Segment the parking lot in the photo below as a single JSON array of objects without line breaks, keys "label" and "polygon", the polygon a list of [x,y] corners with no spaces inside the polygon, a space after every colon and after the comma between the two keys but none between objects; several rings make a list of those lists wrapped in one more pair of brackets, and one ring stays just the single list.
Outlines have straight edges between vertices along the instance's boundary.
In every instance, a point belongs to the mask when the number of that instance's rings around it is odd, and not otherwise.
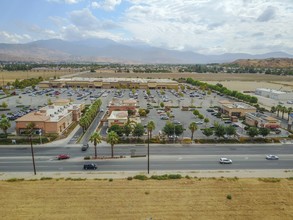
[{"label": "parking lot", "polygon": [[[106,111],[108,105],[112,98],[123,99],[133,98],[137,100],[140,108],[150,109],[150,111],[147,117],[142,117],[141,121],[144,126],[151,120],[155,121],[156,128],[153,132],[153,136],[160,133],[168,120],[172,121],[183,126],[184,130],[182,137],[191,137],[191,131],[187,128],[191,122],[197,122],[198,129],[194,134],[194,138],[206,138],[202,133],[200,129],[214,126],[215,121],[217,123],[227,125],[222,119],[215,117],[216,109],[211,109],[212,106],[217,106],[219,100],[230,99],[227,97],[221,96],[214,93],[208,94],[205,92],[185,89],[180,95],[174,90],[164,89],[166,90],[150,90],[150,94],[147,94],[146,90],[140,89],[134,91],[130,89],[115,89],[67,88],[56,89],[50,88],[48,89],[39,89],[37,90],[27,89],[16,95],[8,98],[2,99],[2,102],[6,102],[10,111],[5,111],[1,114],[6,114],[11,120],[11,128],[7,131],[10,133],[15,133],[15,124],[14,120],[29,112],[34,111],[46,105],[50,102],[53,102],[57,99],[70,99],[75,103],[82,103],[89,104],[96,99],[100,98],[102,100],[102,104],[101,108]],[[239,135],[245,135],[244,125],[238,122],[239,123],[233,123],[235,126]],[[204,123],[204,120],[196,117],[193,113],[194,109],[198,110],[204,117],[209,119],[209,123]],[[169,117],[160,107],[160,103],[164,103],[165,106],[172,106]],[[195,107],[188,110],[190,111],[182,111],[182,106],[193,106]],[[276,134],[272,133],[268,136],[276,136]],[[284,135],[283,131],[280,135]]]}]

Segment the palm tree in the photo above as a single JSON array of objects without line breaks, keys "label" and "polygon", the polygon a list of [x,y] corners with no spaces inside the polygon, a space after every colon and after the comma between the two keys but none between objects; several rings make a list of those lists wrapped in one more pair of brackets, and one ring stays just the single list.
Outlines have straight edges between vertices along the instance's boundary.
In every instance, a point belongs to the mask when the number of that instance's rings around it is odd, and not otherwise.
[{"label": "palm tree", "polygon": [[107,138],[107,143],[111,144],[111,155],[113,159],[114,156],[114,145],[118,143],[119,141],[119,137],[116,132],[112,131],[108,133]]},{"label": "palm tree", "polygon": [[148,122],[146,127],[147,127],[148,132],[150,132],[150,138],[152,138],[152,132],[156,127],[155,122],[151,120],[151,121]]},{"label": "palm tree", "polygon": [[288,115],[288,119],[286,120],[289,120],[289,116],[293,110],[292,106],[291,108],[290,106],[287,110]]},{"label": "palm tree", "polygon": [[282,113],[282,119],[284,119],[284,113],[288,112],[287,111],[287,108],[284,106],[283,105],[281,109],[280,109]]},{"label": "palm tree", "polygon": [[3,117],[0,121],[0,127],[3,131],[5,134],[6,135],[7,135],[7,131],[11,126],[9,119],[5,117]]},{"label": "palm tree", "polygon": [[95,149],[95,160],[97,157],[97,144],[100,144],[102,142],[102,138],[100,134],[96,132],[94,132],[90,137],[90,142],[93,143],[94,143]]},{"label": "palm tree", "polygon": [[193,137],[194,133],[198,128],[196,123],[195,122],[191,122],[189,126],[189,128],[191,131],[191,138],[193,141]]},{"label": "palm tree", "polygon": [[277,105],[276,107],[277,115],[279,118],[279,113],[282,108],[282,106],[281,105]]}]

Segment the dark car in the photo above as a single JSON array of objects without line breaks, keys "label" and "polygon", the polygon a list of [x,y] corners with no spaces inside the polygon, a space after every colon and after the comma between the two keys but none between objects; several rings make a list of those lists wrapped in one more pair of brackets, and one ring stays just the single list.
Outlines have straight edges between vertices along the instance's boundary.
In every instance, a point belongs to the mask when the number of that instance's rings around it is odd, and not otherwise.
[{"label": "dark car", "polygon": [[91,163],[89,164],[84,164],[83,169],[86,170],[96,170],[97,168],[96,164]]},{"label": "dark car", "polygon": [[83,144],[83,145],[81,149],[82,151],[86,151],[89,147],[89,144],[87,143],[88,144]]}]

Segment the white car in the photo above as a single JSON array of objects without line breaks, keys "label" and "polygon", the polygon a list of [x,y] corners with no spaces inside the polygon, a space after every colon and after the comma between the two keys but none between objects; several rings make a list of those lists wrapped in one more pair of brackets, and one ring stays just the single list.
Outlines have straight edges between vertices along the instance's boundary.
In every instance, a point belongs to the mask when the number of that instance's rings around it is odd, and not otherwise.
[{"label": "white car", "polygon": [[219,163],[222,164],[232,164],[232,160],[227,158],[220,158]]},{"label": "white car", "polygon": [[199,125],[204,123],[202,122],[204,121],[196,121],[195,123]]},{"label": "white car", "polygon": [[274,155],[266,155],[266,159],[269,160],[277,160],[280,158],[278,156]]}]

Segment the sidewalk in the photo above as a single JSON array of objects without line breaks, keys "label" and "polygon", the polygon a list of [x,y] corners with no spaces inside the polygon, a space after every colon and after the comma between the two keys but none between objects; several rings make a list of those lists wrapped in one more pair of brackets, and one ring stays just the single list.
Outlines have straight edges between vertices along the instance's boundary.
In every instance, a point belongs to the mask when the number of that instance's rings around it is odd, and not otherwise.
[{"label": "sidewalk", "polygon": [[39,172],[35,175],[31,172],[18,172],[0,173],[0,180],[6,180],[14,178],[22,178],[26,180],[39,179],[43,177],[60,178],[71,178],[102,179],[125,179],[128,177],[132,177],[136,175],[145,175],[149,177],[153,175],[176,174],[180,174],[183,178],[187,175],[192,178],[196,177],[201,178],[219,178],[223,177],[232,178],[236,177],[239,178],[286,178],[293,177],[293,170],[198,170],[190,171],[192,170],[182,171],[152,171],[148,175],[146,171],[138,171],[104,172],[100,171],[90,171],[68,172]]}]

